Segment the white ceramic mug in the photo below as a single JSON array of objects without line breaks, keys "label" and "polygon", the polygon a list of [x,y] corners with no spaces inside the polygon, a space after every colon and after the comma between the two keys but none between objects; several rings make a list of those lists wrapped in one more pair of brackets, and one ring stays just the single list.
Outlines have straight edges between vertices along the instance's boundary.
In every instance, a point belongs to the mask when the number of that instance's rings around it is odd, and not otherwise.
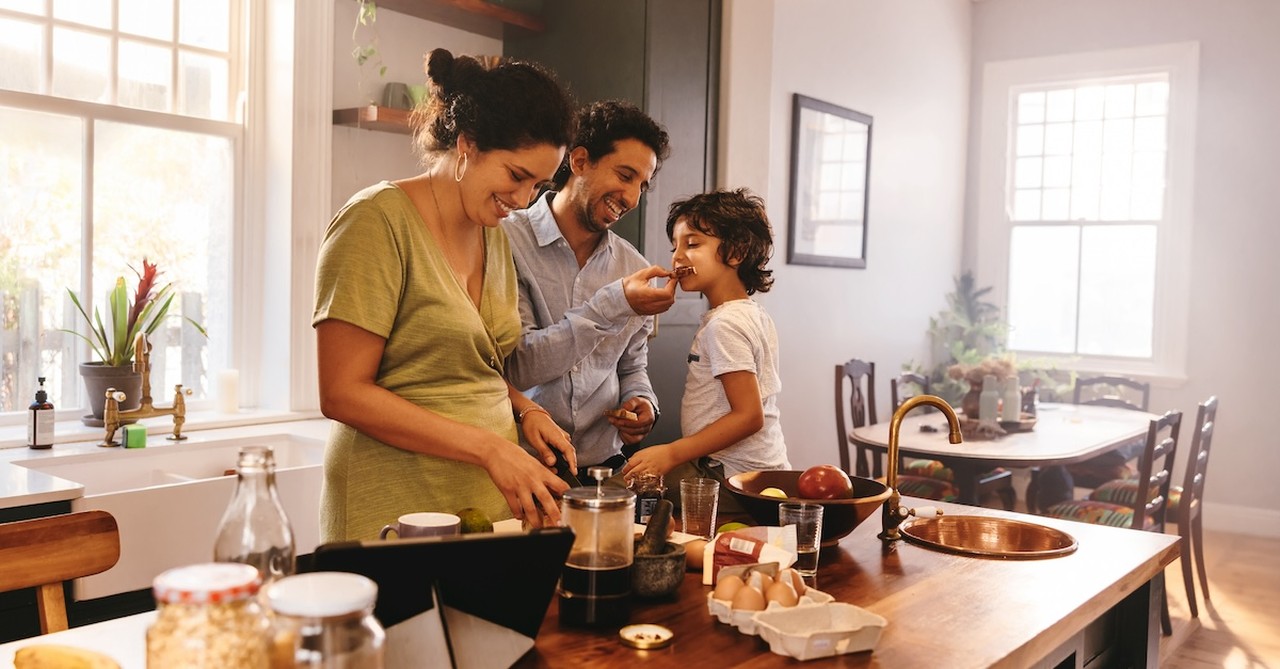
[{"label": "white ceramic mug", "polygon": [[386,539],[390,532],[394,532],[400,538],[443,536],[450,536],[460,534],[460,518],[454,514],[434,512],[416,512],[400,516],[396,523],[385,525],[380,532],[380,539]]}]

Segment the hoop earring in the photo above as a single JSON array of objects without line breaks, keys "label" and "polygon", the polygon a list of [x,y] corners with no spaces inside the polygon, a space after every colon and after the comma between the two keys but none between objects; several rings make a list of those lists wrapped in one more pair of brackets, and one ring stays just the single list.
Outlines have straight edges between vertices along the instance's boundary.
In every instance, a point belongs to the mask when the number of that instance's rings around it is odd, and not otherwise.
[{"label": "hoop earring", "polygon": [[463,178],[467,169],[468,163],[468,154],[463,153],[459,159],[455,162],[455,166],[453,176],[456,182],[460,182]]}]

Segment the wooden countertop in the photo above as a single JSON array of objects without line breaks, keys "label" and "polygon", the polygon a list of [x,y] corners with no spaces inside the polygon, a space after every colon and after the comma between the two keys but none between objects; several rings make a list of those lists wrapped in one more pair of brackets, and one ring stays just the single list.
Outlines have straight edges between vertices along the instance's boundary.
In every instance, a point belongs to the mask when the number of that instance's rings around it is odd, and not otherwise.
[{"label": "wooden countertop", "polygon": [[[861,606],[889,620],[874,651],[805,662],[805,666],[876,667],[1026,667],[1049,655],[1152,578],[1177,557],[1178,536],[1112,528],[973,507],[939,504],[949,514],[975,514],[1015,517],[1062,529],[1077,538],[1080,549],[1065,557],[1041,560],[997,560],[949,555],[900,541],[886,547],[876,536],[880,529],[879,514],[873,515],[835,548],[822,551],[816,586],[841,601]],[[639,651],[622,646],[614,629],[595,632],[560,627],[554,601],[533,650],[518,663],[518,667],[585,667],[610,666],[681,667],[794,667],[796,660],[771,653],[766,643],[716,621],[707,611],[706,593],[710,591],[694,574],[688,574],[675,602],[635,604],[630,622],[662,624],[675,632],[674,644],[661,650]]]}]

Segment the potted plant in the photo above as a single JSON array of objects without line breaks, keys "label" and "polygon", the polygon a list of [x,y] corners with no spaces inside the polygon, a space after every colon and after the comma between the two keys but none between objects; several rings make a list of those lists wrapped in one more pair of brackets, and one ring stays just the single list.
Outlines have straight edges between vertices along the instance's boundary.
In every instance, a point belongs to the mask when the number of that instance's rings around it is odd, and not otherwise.
[{"label": "potted plant", "polygon": [[[142,381],[141,370],[133,369],[135,340],[139,334],[152,335],[163,323],[175,295],[173,282],[157,287],[158,267],[144,258],[141,272],[130,267],[139,280],[131,300],[123,276],[117,278],[115,285],[107,294],[107,319],[105,323],[96,306],[91,318],[74,291],[68,289],[69,295],[89,327],[89,336],[74,330],[62,330],[86,340],[99,360],[80,364],[80,372],[86,383],[92,412],[81,420],[87,425],[100,426],[102,422],[106,389],[112,387],[124,391],[127,397],[120,407],[122,411],[136,408],[140,400]],[[200,333],[207,337],[207,331],[198,323],[186,318]]]}]

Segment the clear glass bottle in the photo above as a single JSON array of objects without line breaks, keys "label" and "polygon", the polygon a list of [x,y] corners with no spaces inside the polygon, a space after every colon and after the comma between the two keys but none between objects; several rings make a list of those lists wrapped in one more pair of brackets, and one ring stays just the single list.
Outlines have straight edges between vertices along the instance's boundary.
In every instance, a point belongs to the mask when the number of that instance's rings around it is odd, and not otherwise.
[{"label": "clear glass bottle", "polygon": [[385,632],[373,613],[377,595],[377,585],[371,580],[358,574],[339,572],[314,572],[281,578],[267,588],[267,598],[274,616],[273,666],[301,669],[383,669]]},{"label": "clear glass bottle", "polygon": [[294,573],[296,552],[293,532],[276,490],[274,457],[270,446],[250,445],[240,449],[237,467],[237,483],[235,492],[220,522],[214,546],[214,560],[218,562],[237,562],[254,566],[261,572],[264,587],[277,579]]},{"label": "clear glass bottle", "polygon": [[160,574],[153,582],[153,591],[157,604],[157,616],[146,632],[146,662],[148,669],[165,669],[175,667],[194,669],[267,669],[270,665],[269,650],[270,624],[257,598],[262,578],[255,569],[243,564],[207,563],[174,568]]}]

